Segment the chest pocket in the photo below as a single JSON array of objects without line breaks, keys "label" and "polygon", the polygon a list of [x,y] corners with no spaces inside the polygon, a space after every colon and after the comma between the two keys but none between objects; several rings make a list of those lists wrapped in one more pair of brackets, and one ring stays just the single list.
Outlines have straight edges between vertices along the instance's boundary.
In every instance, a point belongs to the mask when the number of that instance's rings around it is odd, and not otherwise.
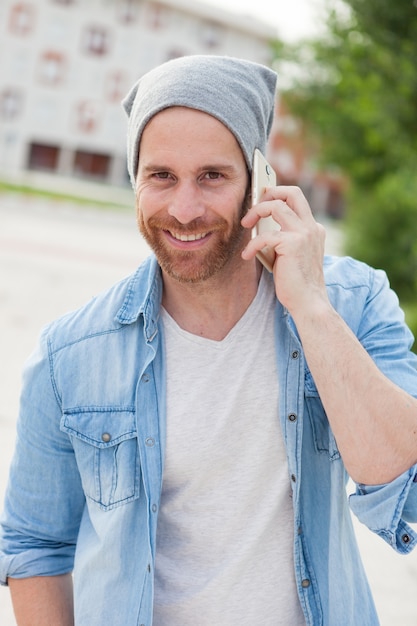
[{"label": "chest pocket", "polygon": [[140,489],[140,468],[134,412],[121,410],[81,410],[64,413],[61,422],[61,430],[67,433],[71,439],[85,494],[87,498],[93,501],[104,510],[109,510],[129,502],[139,497]]},{"label": "chest pocket", "polygon": [[305,402],[308,419],[310,420],[311,430],[314,442],[314,447],[317,453],[328,454],[331,460],[340,459],[340,454],[326,414],[310,371],[306,368],[305,381]]}]

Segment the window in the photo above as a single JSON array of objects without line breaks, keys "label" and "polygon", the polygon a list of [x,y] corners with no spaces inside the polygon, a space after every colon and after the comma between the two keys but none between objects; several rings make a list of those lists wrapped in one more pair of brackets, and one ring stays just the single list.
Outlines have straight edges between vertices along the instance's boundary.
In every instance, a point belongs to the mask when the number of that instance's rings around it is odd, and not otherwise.
[{"label": "window", "polygon": [[74,164],[74,172],[77,176],[99,180],[104,180],[108,177],[111,159],[110,155],[79,150],[75,151]]},{"label": "window", "polygon": [[213,22],[204,22],[203,24],[201,36],[203,45],[207,48],[211,49],[215,48],[219,46],[221,42],[222,33],[222,29],[221,25]]},{"label": "window", "polygon": [[105,88],[106,92],[107,99],[113,102],[119,103],[126,94],[129,87],[127,77],[123,71],[113,71],[107,75]]},{"label": "window", "polygon": [[169,9],[157,3],[151,3],[147,5],[146,20],[147,25],[152,29],[156,30],[167,26],[168,18],[169,20]]},{"label": "window", "polygon": [[123,0],[118,3],[117,12],[118,18],[122,23],[127,24],[137,21],[139,13],[139,0]]},{"label": "window", "polygon": [[91,101],[84,101],[80,102],[76,108],[76,123],[77,129],[83,133],[91,133],[95,132],[98,126],[99,122],[99,107],[98,103]]},{"label": "window", "polygon": [[59,83],[63,80],[65,71],[65,61],[64,57],[60,52],[48,51],[42,54],[40,61],[39,78],[45,84],[54,85]]},{"label": "window", "polygon": [[83,50],[88,54],[100,56],[107,54],[109,50],[110,40],[110,36],[108,30],[103,27],[97,26],[92,26],[85,29],[82,42]]},{"label": "window", "polygon": [[55,171],[57,168],[60,150],[59,146],[36,143],[31,143],[29,146],[28,169],[47,171]]},{"label": "window", "polygon": [[22,110],[23,104],[23,96],[21,92],[13,88],[8,88],[0,92],[0,116],[5,119],[11,120],[17,118],[20,114]]},{"label": "window", "polygon": [[27,35],[34,29],[35,13],[35,9],[33,4],[25,3],[17,3],[11,7],[9,23],[10,30],[14,35],[23,36]]}]

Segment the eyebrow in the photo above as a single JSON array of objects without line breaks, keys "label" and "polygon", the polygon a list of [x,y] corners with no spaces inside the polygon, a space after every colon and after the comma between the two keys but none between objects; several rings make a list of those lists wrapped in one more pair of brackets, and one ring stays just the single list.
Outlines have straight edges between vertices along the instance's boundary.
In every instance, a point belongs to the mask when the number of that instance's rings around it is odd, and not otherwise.
[{"label": "eyebrow", "polygon": [[[237,173],[237,169],[234,165],[230,165],[223,163],[217,162],[219,163],[208,163],[199,168],[198,168],[197,172],[219,172],[227,176],[231,176]],[[141,168],[142,172],[142,176],[146,176],[158,172],[164,172],[175,173],[175,168],[169,167],[165,165],[154,163],[150,163],[147,165],[145,165]]]},{"label": "eyebrow", "polygon": [[[219,163],[209,163],[200,168],[201,170],[206,171],[220,171],[228,173],[232,173],[236,171],[236,168],[232,165],[227,164],[218,162]],[[150,163],[142,167],[142,171],[145,173],[149,173],[161,171],[171,171],[172,168],[162,164],[159,165]]]}]

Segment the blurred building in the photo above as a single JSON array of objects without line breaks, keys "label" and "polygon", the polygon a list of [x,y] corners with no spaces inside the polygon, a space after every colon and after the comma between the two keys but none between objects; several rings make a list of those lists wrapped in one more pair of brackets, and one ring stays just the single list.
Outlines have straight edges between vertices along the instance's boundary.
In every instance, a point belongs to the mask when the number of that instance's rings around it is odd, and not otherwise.
[{"label": "blurred building", "polygon": [[275,118],[268,146],[268,158],[277,174],[278,183],[286,185],[296,185],[301,187],[308,200],[313,211],[317,217],[324,216],[337,219],[343,217],[345,206],[345,195],[347,180],[336,170],[323,170],[317,163],[317,155],[318,149],[307,139],[302,121],[294,116],[278,95]]},{"label": "blurred building", "polygon": [[268,25],[191,0],[0,0],[0,176],[18,177],[39,172],[57,175],[61,180],[75,178],[121,186],[128,184],[125,163],[125,144],[126,122],[120,103],[130,86],[145,72],[168,59],[183,55],[203,53],[232,55],[267,64],[272,62],[270,42],[276,35],[275,30]]}]

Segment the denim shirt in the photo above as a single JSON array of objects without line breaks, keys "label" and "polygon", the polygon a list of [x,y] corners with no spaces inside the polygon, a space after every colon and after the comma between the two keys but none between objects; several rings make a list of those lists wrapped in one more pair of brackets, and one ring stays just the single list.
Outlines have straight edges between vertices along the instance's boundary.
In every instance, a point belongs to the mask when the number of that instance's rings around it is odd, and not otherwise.
[{"label": "denim shirt", "polygon": [[[1,528],[0,581],[5,584],[8,576],[18,578],[74,572],[76,626],[100,626],[107,624],[130,626],[151,626],[156,529],[161,492],[166,424],[164,343],[159,318],[162,284],[159,268],[153,255],[131,276],[79,309],[48,326],[42,334],[39,345],[25,367],[16,451],[12,463]],[[354,537],[350,511],[400,553],[408,553],[416,546],[417,536],[407,522],[417,522],[417,499],[416,466],[386,485],[372,486],[359,485],[349,499],[345,491],[348,478],[291,317],[277,300],[276,307],[276,341],[280,396],[280,419],[286,447],[294,510],[294,550],[296,585],[307,625],[374,626],[378,621]],[[325,274],[331,301],[383,372],[410,393],[417,393],[416,357],[408,350],[412,338],[384,274],[348,258],[325,258]],[[256,579],[252,593],[257,594]]]}]

